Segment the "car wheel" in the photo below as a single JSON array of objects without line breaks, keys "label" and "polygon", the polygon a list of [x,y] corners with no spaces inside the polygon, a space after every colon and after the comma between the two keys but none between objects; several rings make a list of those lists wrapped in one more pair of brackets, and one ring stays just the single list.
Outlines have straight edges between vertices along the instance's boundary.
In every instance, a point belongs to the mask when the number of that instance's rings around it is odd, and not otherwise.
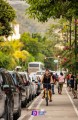
[{"label": "car wheel", "polygon": [[12,101],[8,100],[7,109],[7,120],[13,120],[13,105]]},{"label": "car wheel", "polygon": [[21,115],[21,100],[19,100],[19,108],[17,112],[14,116],[14,120],[17,120]]},{"label": "car wheel", "polygon": [[7,103],[5,103],[5,110],[3,115],[3,119],[6,120],[7,120],[8,115],[7,108]]},{"label": "car wheel", "polygon": [[32,101],[32,95],[30,95],[29,100],[30,101]]},{"label": "car wheel", "polygon": [[26,98],[24,102],[23,100],[22,107],[26,107],[27,103],[27,99]]}]

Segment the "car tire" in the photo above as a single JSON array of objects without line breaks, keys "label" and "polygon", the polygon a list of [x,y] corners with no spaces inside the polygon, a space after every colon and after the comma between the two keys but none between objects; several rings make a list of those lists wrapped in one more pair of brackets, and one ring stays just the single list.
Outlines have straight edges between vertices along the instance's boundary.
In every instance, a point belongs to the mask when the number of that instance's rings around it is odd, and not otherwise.
[{"label": "car tire", "polygon": [[7,107],[7,103],[5,103],[5,110],[2,118],[5,120],[7,120],[8,116]]},{"label": "car tire", "polygon": [[26,100],[22,102],[22,107],[26,107],[27,103],[27,99],[24,99]]},{"label": "car tire", "polygon": [[19,100],[20,106],[19,104],[19,108],[17,112],[17,113],[14,114],[14,120],[17,120],[21,115],[21,100]]},{"label": "car tire", "polygon": [[29,100],[30,101],[32,101],[32,95],[30,95]]},{"label": "car tire", "polygon": [[7,109],[7,120],[13,120],[13,105],[12,101],[8,100]]}]

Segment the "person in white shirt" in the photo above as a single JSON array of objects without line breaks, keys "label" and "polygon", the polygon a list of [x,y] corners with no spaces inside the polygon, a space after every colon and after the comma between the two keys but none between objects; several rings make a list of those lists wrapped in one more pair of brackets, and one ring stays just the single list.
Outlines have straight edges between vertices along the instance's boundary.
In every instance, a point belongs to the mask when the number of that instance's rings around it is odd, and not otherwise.
[{"label": "person in white shirt", "polygon": [[59,94],[62,94],[62,90],[63,86],[65,79],[64,81],[64,76],[62,72],[61,71],[59,78],[58,76],[59,88]]}]

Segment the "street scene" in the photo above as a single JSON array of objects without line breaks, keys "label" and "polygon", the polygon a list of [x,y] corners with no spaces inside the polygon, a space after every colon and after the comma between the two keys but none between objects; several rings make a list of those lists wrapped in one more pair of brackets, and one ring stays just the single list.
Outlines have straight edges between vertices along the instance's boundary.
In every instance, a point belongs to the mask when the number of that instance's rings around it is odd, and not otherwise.
[{"label": "street scene", "polygon": [[53,120],[78,120],[78,0],[0,0],[0,120]]}]

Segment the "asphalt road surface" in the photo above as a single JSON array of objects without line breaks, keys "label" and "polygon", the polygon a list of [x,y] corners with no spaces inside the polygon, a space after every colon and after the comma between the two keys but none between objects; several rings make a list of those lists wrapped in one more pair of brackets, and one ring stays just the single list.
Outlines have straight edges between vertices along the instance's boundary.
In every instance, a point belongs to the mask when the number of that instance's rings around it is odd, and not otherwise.
[{"label": "asphalt road surface", "polygon": [[[57,89],[55,86],[55,95],[53,95],[53,101],[51,102],[49,102],[49,106],[46,106],[45,103],[45,99],[42,99],[42,94],[41,94],[36,98],[34,100],[27,108],[22,109],[22,114],[20,118],[17,120],[53,120],[51,119],[56,120],[78,120],[78,99],[73,99],[73,96],[71,92],[68,92],[67,87],[66,89],[66,85],[64,85],[63,90],[63,91],[62,95],[59,95],[57,91]],[[32,114],[33,111],[33,116]]]}]

